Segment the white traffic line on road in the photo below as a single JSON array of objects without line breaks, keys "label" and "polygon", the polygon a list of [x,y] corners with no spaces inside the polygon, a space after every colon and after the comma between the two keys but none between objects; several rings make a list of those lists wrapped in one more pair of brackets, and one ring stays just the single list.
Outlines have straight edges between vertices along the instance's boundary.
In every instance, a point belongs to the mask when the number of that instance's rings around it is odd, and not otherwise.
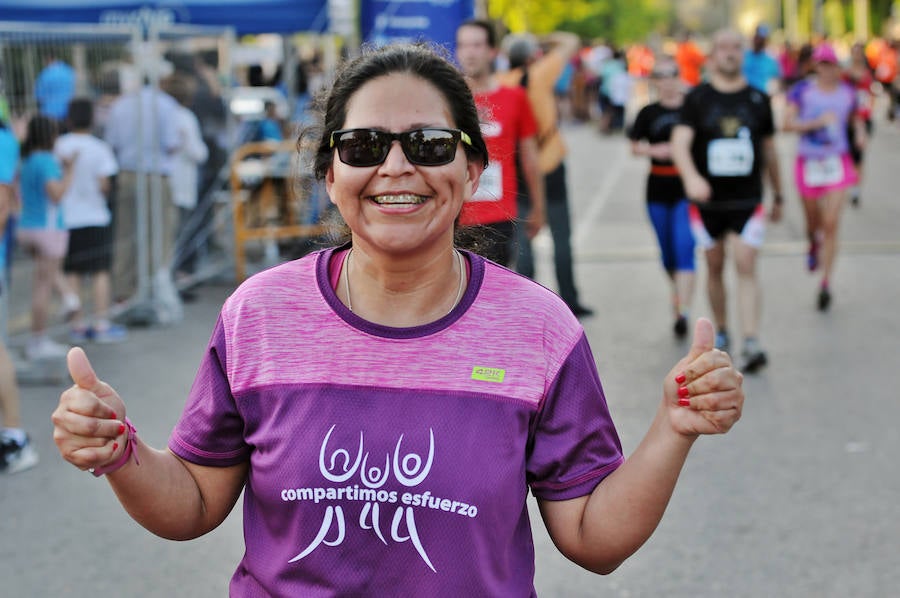
[{"label": "white traffic line on road", "polygon": [[583,216],[576,219],[572,241],[573,251],[580,253],[589,235],[596,230],[599,223],[601,214],[613,190],[618,183],[624,171],[626,159],[630,158],[630,154],[619,153],[603,174],[599,187],[592,197]]},{"label": "white traffic line on road", "polygon": [[[579,263],[594,262],[639,261],[659,259],[659,248],[655,245],[642,246],[616,249],[605,249],[583,250],[578,253],[578,259]],[[888,241],[846,241],[841,243],[840,253],[851,255],[893,255],[900,254],[900,242]],[[763,257],[782,257],[787,256],[794,257],[805,256],[808,247],[805,241],[787,241],[783,242],[766,242],[760,250]],[[698,250],[698,259],[702,256]]]}]

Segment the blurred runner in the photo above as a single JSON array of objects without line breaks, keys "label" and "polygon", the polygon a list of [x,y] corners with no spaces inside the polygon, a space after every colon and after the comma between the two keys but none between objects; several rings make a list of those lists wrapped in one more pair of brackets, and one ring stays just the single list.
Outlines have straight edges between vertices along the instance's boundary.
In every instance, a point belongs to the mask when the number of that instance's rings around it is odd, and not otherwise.
[{"label": "blurred runner", "polygon": [[738,301],[743,338],[742,369],[753,373],[767,363],[767,356],[757,337],[761,308],[761,293],[757,273],[757,255],[764,238],[763,173],[767,171],[775,193],[771,217],[774,222],[781,218],[782,193],[774,137],[775,130],[770,102],[766,94],[749,86],[742,73],[743,39],[738,32],[726,28],[715,34],[709,62],[709,81],[694,88],[686,96],[679,123],[674,129],[672,139],[672,156],[682,178],[687,195],[692,201],[691,218],[696,240],[706,252],[709,300],[717,328],[716,347],[727,351],[730,346],[724,273],[727,239],[731,237],[738,282]]},{"label": "blurred runner", "polygon": [[[844,80],[856,90],[857,117],[863,121],[867,136],[871,136],[873,128],[872,117],[874,102],[873,86],[875,82],[873,74],[865,55],[865,46],[861,43],[855,43],[851,50],[851,61],[844,73]],[[849,145],[850,154],[856,169],[859,181],[851,188],[850,195],[851,204],[855,207],[859,206],[863,174],[864,151],[856,144],[856,128],[851,122],[848,126]]]},{"label": "blurred runner", "polygon": [[700,83],[702,69],[706,61],[706,56],[692,39],[690,32],[684,31],[681,39],[677,45],[675,56],[675,60],[678,65],[680,76],[683,82],[690,87],[696,86]]},{"label": "blurred runner", "polygon": [[767,46],[770,32],[767,25],[759,25],[756,29],[752,41],[752,47],[747,50],[744,55],[743,72],[748,82],[752,87],[771,95],[777,91],[776,87],[781,76],[781,68],[777,59],[768,53]]},{"label": "blurred runner", "polygon": [[795,176],[799,193],[803,201],[809,244],[808,267],[811,272],[821,265],[822,275],[817,301],[818,310],[825,311],[830,307],[832,297],[829,284],[837,252],[837,235],[841,214],[849,190],[858,180],[850,154],[850,144],[847,131],[851,121],[856,130],[856,144],[861,150],[865,147],[867,136],[863,122],[858,116],[855,90],[841,79],[841,71],[832,46],[822,43],[815,50],[813,56],[816,67],[816,76],[797,84],[789,91],[784,130],[801,134],[797,149]]},{"label": "blurred runner", "polygon": [[679,338],[684,338],[688,332],[689,312],[693,295],[695,276],[695,243],[691,232],[688,212],[689,204],[677,169],[672,161],[670,139],[673,128],[679,121],[684,94],[677,67],[673,59],[665,57],[658,61],[651,75],[659,100],[646,106],[638,113],[630,132],[632,154],[651,158],[651,165],[646,188],[646,197],[648,214],[655,231],[661,252],[662,264],[671,282],[671,293],[674,316],[673,333]]}]

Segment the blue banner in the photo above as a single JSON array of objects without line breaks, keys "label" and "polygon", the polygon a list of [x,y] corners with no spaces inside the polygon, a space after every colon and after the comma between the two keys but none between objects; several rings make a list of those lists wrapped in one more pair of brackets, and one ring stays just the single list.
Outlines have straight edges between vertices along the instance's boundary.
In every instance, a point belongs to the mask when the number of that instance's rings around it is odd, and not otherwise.
[{"label": "blue banner", "polygon": [[159,0],[153,1],[131,0],[0,0],[0,20],[54,23],[94,23],[158,25],[181,24],[234,27],[238,34],[265,33],[291,33],[305,31],[324,32],[328,30],[328,15],[327,0]]},{"label": "blue banner", "polygon": [[464,21],[474,17],[474,0],[360,0],[361,36],[363,41],[380,46],[391,42],[429,40],[445,46],[452,52],[455,46],[455,35],[457,27]]}]

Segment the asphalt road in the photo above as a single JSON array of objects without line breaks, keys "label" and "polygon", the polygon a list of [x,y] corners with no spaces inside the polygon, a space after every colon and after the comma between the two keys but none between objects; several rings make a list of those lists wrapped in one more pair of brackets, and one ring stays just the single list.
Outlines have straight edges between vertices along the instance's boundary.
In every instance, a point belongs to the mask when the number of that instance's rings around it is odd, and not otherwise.
[{"label": "asphalt road", "polygon": [[[835,302],[827,315],[815,311],[816,280],[805,272],[802,216],[797,198],[789,195],[785,221],[770,228],[759,266],[765,300],[760,338],[769,353],[770,366],[745,380],[747,399],[743,418],[728,436],[700,439],[695,445],[663,521],[647,545],[611,575],[602,577],[585,572],[562,558],[547,538],[535,509],[533,518],[537,551],[536,588],[540,596],[801,597],[878,597],[896,595],[900,584],[900,473],[895,460],[900,451],[900,361],[900,316],[896,305],[900,290],[900,203],[897,199],[900,130],[883,125],[873,139],[861,208],[846,210],[841,231],[843,246],[833,286]],[[43,459],[36,469],[0,480],[0,593],[5,596],[188,596],[201,598],[225,595],[231,574],[243,551],[239,508],[214,532],[190,543],[167,542],[144,531],[125,514],[105,482],[66,465],[54,450],[49,419],[63,385],[23,387],[23,416]],[[566,127],[577,275],[584,302],[598,312],[584,321],[626,453],[637,446],[658,405],[661,379],[687,348],[671,336],[667,288],[642,200],[646,163],[629,155],[622,137],[601,137],[591,128]],[[186,319],[177,326],[134,329],[128,342],[115,346],[91,346],[88,352],[101,376],[121,391],[144,440],[162,447],[180,411],[228,284],[211,284],[200,288],[198,301],[186,306]],[[543,232],[536,242],[539,280],[553,287],[549,237]],[[790,177],[792,138],[779,138],[785,177]],[[693,316],[709,314],[701,283],[696,296]]]}]

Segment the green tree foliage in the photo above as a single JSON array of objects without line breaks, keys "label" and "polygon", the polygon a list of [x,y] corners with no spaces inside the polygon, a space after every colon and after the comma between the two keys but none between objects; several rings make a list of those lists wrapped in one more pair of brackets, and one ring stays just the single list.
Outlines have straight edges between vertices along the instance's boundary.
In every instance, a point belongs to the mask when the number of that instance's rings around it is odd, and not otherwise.
[{"label": "green tree foliage", "polygon": [[[574,32],[586,39],[605,39],[620,44],[643,42],[650,33],[673,34],[677,26],[676,9],[677,0],[486,0],[490,17],[502,22],[510,31],[541,34],[559,29]],[[819,3],[824,28],[831,36],[839,36],[852,29],[853,0],[798,0],[797,6],[801,37],[807,38],[814,33],[815,7]],[[900,15],[900,0],[869,0],[871,31],[880,35],[893,10]],[[719,11],[722,0],[708,0],[709,10]]]},{"label": "green tree foliage", "polygon": [[838,38],[842,37],[853,26],[848,23],[852,14],[852,3],[842,3],[841,0],[825,0],[823,7],[825,28],[830,36]]},{"label": "green tree foliage", "polygon": [[591,18],[595,11],[593,5],[597,4],[597,0],[571,0],[564,2],[549,2],[545,0],[488,0],[488,11],[491,18],[502,21],[511,32],[529,32],[537,34],[543,34],[558,29],[560,24],[568,19],[578,21]]},{"label": "green tree foliage", "polygon": [[[853,0],[798,0],[798,12],[801,37],[807,38],[817,33],[826,34],[831,37],[838,38],[853,32],[853,24],[854,4]],[[891,12],[900,13],[900,0],[869,0],[869,24],[871,35],[884,35],[883,27],[890,21]],[[821,2],[822,20],[823,31],[816,31],[816,2]]]},{"label": "green tree foliage", "polygon": [[900,0],[870,0],[870,17],[871,21],[870,26],[874,35],[882,35],[886,32],[882,31],[893,11],[898,16],[900,16]]},{"label": "green tree foliage", "polygon": [[571,31],[587,39],[601,38],[620,43],[643,41],[648,34],[666,29],[669,24],[673,22],[674,4],[667,0],[572,0],[564,2],[548,2],[544,0],[489,0],[488,8],[490,16],[501,21],[513,32],[529,31],[538,35],[558,29]]}]

